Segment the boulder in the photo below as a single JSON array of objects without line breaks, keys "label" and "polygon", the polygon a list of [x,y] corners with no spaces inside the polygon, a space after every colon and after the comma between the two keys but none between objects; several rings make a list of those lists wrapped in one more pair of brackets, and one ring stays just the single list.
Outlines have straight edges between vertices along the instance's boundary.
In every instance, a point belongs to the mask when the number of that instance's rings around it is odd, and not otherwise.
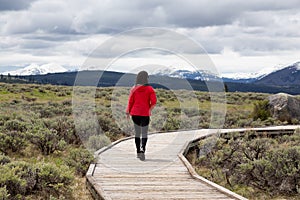
[{"label": "boulder", "polygon": [[283,93],[279,93],[274,95],[269,96],[269,106],[272,117],[280,120],[281,121],[286,121],[290,122],[294,119],[300,120],[300,99],[299,99],[294,96],[287,94]]}]

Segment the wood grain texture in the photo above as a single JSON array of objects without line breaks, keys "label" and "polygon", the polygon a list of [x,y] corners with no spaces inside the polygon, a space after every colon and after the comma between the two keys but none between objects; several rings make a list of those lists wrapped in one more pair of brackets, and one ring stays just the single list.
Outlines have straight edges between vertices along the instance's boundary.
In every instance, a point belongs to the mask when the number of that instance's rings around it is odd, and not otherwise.
[{"label": "wood grain texture", "polygon": [[[134,139],[133,137],[120,140],[96,152],[97,163],[90,166],[87,175],[87,187],[92,193],[95,199],[116,200],[128,199],[129,200],[141,199],[145,200],[149,199],[153,200],[168,199],[207,199],[211,200],[216,199],[237,199],[244,200],[247,199],[203,178],[196,173],[184,156],[189,145],[205,137],[216,134],[234,132],[244,132],[252,129],[204,129],[198,130],[153,134],[149,135],[146,149],[146,161],[141,161],[136,158]],[[280,132],[278,130],[291,131],[299,127],[297,126],[281,126],[274,127],[255,129],[260,132],[268,131],[275,132]]]}]

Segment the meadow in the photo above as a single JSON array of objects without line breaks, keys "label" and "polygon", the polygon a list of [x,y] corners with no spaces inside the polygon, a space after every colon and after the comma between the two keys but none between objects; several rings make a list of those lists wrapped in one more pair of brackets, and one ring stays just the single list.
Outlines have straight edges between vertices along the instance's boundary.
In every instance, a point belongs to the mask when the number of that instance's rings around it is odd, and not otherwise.
[{"label": "meadow", "polygon": [[[89,106],[93,108],[92,112],[99,126],[96,132],[91,131],[94,125],[74,107],[74,88],[66,86],[38,85],[32,84],[12,84],[0,83],[0,90],[0,199],[92,199],[85,186],[85,180],[84,176],[90,163],[95,162],[93,152],[117,140],[133,134],[132,123],[127,121],[125,114],[125,109],[130,88],[119,87],[95,88],[82,87],[78,89],[76,94],[81,98],[90,96]],[[226,128],[267,126],[272,125],[287,124],[287,122],[281,122],[269,116],[265,119],[257,118],[253,112],[258,103],[266,99],[269,94],[257,93],[226,93],[226,101],[212,103],[210,92],[194,92],[182,90],[175,91],[156,89],[158,101],[157,106],[153,111],[151,119],[150,132],[165,132],[169,131],[208,128],[212,127],[211,116],[214,109],[219,107],[226,111],[222,124]],[[81,119],[76,121],[73,117]]]}]

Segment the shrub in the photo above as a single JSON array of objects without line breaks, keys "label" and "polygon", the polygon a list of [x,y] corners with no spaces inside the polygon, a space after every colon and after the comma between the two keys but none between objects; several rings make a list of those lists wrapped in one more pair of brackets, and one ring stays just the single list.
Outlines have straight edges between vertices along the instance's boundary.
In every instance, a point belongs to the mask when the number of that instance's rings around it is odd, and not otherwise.
[{"label": "shrub", "polygon": [[63,91],[59,92],[55,94],[59,97],[62,97],[67,96],[67,93]]},{"label": "shrub", "polygon": [[101,128],[104,132],[108,131],[112,132],[117,133],[119,132],[119,128],[117,124],[112,120],[113,116],[112,118],[111,114],[103,114],[98,116],[98,121]]},{"label": "shrub", "polygon": [[31,192],[36,183],[36,172],[35,168],[31,165],[27,163],[23,162],[14,162],[16,163],[12,163],[2,166],[0,166],[0,187],[6,187],[6,189],[13,199],[21,196]]},{"label": "shrub", "polygon": [[57,150],[64,150],[66,143],[63,139],[61,139],[56,130],[52,129],[44,128],[38,128],[31,133],[30,134],[30,138],[31,142],[37,146],[41,151],[44,155],[48,155],[52,153]]},{"label": "shrub", "polygon": [[0,199],[3,200],[8,200],[10,195],[7,190],[6,187],[0,187]]},{"label": "shrub", "polygon": [[180,128],[182,130],[190,130],[197,129],[199,125],[199,118],[197,116],[193,117],[188,117],[184,115],[179,119],[181,119]]},{"label": "shrub", "polygon": [[169,114],[165,122],[162,130],[167,131],[171,131],[178,130],[180,127],[180,120],[179,120],[171,115]]},{"label": "shrub", "polygon": [[100,132],[98,124],[97,124],[88,118],[88,116],[81,116],[83,117],[79,118],[78,119],[76,122],[76,132],[82,141],[83,141],[87,142],[89,137],[92,135],[94,135],[98,132]]},{"label": "shrub", "polygon": [[72,167],[75,169],[76,173],[82,176],[84,176],[86,173],[91,162],[92,163],[94,159],[94,158],[92,154],[87,150],[83,148],[78,148],[80,149],[73,149],[71,150],[69,155],[68,156],[65,160],[68,166]]},{"label": "shrub", "polygon": [[26,137],[25,133],[20,132],[16,131],[10,131],[6,133],[0,133],[0,150],[3,152],[8,153],[9,149],[10,150],[13,152],[15,152],[23,150],[27,145],[26,141]]},{"label": "shrub", "polygon": [[0,180],[0,187],[6,187],[6,189],[11,196],[11,199],[15,199],[18,195],[19,197],[26,194],[26,186],[27,184],[25,180],[21,178],[21,175],[19,174],[20,168],[18,167],[13,167],[6,165],[0,167],[0,175],[1,173]]},{"label": "shrub", "polygon": [[12,119],[14,120],[9,120],[4,123],[4,130],[11,131],[18,131],[23,132],[27,130],[28,128],[26,123],[18,120],[16,119]]},{"label": "shrub", "polygon": [[38,180],[37,187],[39,190],[47,192],[49,194],[55,194],[59,192],[67,192],[68,189],[74,178],[71,171],[68,167],[63,166],[57,167],[56,165],[47,163],[42,163],[37,166],[38,168]]},{"label": "shrub", "polygon": [[21,98],[26,101],[31,102],[33,102],[37,100],[37,98],[35,97],[30,97],[22,95]]},{"label": "shrub", "polygon": [[10,117],[12,116],[4,115],[0,115],[0,126],[3,126],[9,119],[10,121]]},{"label": "shrub", "polygon": [[62,102],[62,105],[67,106],[71,106],[72,105],[72,101],[70,100],[66,100]]},{"label": "shrub", "polygon": [[21,103],[21,100],[15,99],[14,98],[11,102],[11,104],[14,104],[12,105],[16,104]]},{"label": "shrub", "polygon": [[38,110],[37,110],[40,114],[42,119],[43,118],[49,118],[54,117],[60,115],[71,114],[72,112],[71,108],[66,108],[66,106],[57,103],[49,102],[48,105],[44,105],[40,106]]},{"label": "shrub", "polygon": [[189,117],[199,116],[200,113],[198,109],[194,108],[184,108],[183,110],[184,114],[188,116]]},{"label": "shrub", "polygon": [[262,101],[258,101],[258,102],[254,104],[254,108],[252,114],[252,116],[254,120],[261,119],[263,121],[269,118],[270,116],[271,118],[271,114],[268,108],[268,101],[266,100]]},{"label": "shrub", "polygon": [[[8,164],[7,163],[7,167],[14,171],[15,175],[16,175],[23,181],[25,181],[25,185],[21,187],[25,187],[21,190],[23,191],[24,189],[25,193],[31,193],[36,185],[37,183],[37,176],[38,178],[36,166],[30,163],[21,161],[16,161]],[[12,194],[12,191],[9,192]],[[9,187],[9,185],[6,186]]]},{"label": "shrub", "polygon": [[10,158],[9,157],[4,155],[0,153],[0,165],[4,165],[11,162]]},{"label": "shrub", "polygon": [[243,164],[240,168],[239,174],[241,175],[236,181],[240,183],[248,184],[265,191],[267,191],[274,195],[275,194],[298,194],[298,185],[300,181],[300,168],[296,164],[300,159],[300,147],[293,147],[287,148],[281,148],[273,149],[263,158],[250,161],[246,164]]},{"label": "shrub", "polygon": [[[299,194],[300,172],[300,167],[299,163],[300,157],[300,138],[298,133],[296,132],[292,135],[276,136],[279,138],[268,138],[255,132],[247,132],[243,134],[237,133],[228,134],[218,139],[211,146],[211,139],[208,138],[199,142],[198,151],[195,155],[198,155],[197,164],[200,168],[210,169],[210,173],[201,174],[215,182],[220,183],[231,188],[246,187],[253,187],[252,191],[264,191],[270,195],[294,195]],[[209,151],[205,149],[209,145]]]},{"label": "shrub", "polygon": [[103,147],[109,145],[111,142],[109,138],[105,135],[103,134],[99,134],[101,135],[94,135],[89,137],[87,145],[88,149],[92,151],[95,151],[102,148]]},{"label": "shrub", "polygon": [[46,91],[42,88],[41,88],[37,90],[39,91],[37,92],[42,93],[46,93]]},{"label": "shrub", "polygon": [[[0,193],[0,197],[2,195],[7,197],[9,195],[8,199],[24,199],[25,195],[36,193],[37,191],[41,191],[48,196],[59,192],[63,192],[67,190],[73,179],[73,177],[69,169],[69,168],[61,166],[60,168],[52,164],[44,164],[46,163],[38,164],[33,164],[21,161],[16,161],[0,167],[0,190],[4,191]],[[0,198],[1,199],[6,199],[4,198]]]},{"label": "shrub", "polygon": [[65,140],[68,144],[80,144],[80,139],[76,133],[74,121],[69,118],[64,116],[62,117],[58,117],[50,119],[44,120],[43,121],[47,128],[56,130],[59,136]]}]

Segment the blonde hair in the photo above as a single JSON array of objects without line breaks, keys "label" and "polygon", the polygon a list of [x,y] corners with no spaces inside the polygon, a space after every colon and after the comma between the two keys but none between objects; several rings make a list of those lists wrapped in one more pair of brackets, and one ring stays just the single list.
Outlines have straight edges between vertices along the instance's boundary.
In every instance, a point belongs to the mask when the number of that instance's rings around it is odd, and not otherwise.
[{"label": "blonde hair", "polygon": [[145,71],[141,71],[137,74],[136,81],[136,85],[138,84],[143,85],[148,84],[148,77],[149,77],[147,72]]}]

